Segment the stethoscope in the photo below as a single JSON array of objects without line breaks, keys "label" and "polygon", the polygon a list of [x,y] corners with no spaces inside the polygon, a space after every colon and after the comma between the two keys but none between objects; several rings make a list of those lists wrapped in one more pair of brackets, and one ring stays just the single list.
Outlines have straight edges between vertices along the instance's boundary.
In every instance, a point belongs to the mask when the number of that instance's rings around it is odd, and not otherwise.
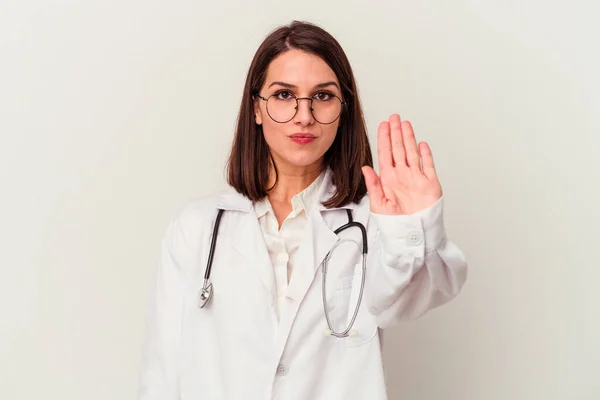
[{"label": "stethoscope", "polygon": [[[327,336],[333,336],[339,338],[343,338],[358,335],[357,330],[352,330],[359,311],[364,290],[366,275],[366,261],[368,249],[366,229],[362,223],[353,221],[351,210],[346,209],[349,222],[333,231],[337,235],[348,228],[355,227],[361,229],[362,239],[362,247],[358,246],[361,252],[362,260],[361,283],[358,297],[352,317],[346,328],[342,331],[336,332],[332,327],[327,305],[326,282],[328,262],[334,249],[341,243],[348,242],[358,245],[355,241],[348,239],[339,240],[328,253],[324,259],[322,265],[322,296],[325,316],[328,327],[323,333]],[[199,308],[203,309],[212,297],[214,289],[210,277],[217,236],[221,218],[224,210],[219,208],[213,231],[204,278],[203,286],[199,294]]]}]

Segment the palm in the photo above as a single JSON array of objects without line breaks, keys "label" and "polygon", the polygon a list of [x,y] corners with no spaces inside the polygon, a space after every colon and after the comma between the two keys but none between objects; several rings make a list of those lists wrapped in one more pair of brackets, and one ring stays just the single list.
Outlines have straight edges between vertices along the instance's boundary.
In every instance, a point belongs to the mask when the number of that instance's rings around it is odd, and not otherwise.
[{"label": "palm", "polygon": [[372,168],[365,166],[363,170],[370,199],[371,211],[380,214],[390,214],[399,215],[416,213],[434,204],[442,195],[442,190],[436,173],[430,148],[427,143],[421,142],[418,146],[412,127],[408,121],[400,121],[399,115],[393,114],[389,120],[381,123],[378,130],[378,151],[380,170],[379,177]]}]

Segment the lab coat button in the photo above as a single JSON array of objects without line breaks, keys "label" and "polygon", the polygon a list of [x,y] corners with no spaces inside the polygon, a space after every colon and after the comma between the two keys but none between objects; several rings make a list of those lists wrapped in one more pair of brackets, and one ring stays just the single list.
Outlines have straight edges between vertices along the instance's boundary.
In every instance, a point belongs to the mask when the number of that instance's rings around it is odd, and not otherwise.
[{"label": "lab coat button", "polygon": [[279,364],[277,368],[277,375],[279,376],[283,376],[287,375],[288,371],[288,367],[283,364]]},{"label": "lab coat button", "polygon": [[407,245],[412,246],[416,246],[420,245],[423,241],[423,235],[421,231],[417,230],[412,230],[407,233],[406,241]]}]

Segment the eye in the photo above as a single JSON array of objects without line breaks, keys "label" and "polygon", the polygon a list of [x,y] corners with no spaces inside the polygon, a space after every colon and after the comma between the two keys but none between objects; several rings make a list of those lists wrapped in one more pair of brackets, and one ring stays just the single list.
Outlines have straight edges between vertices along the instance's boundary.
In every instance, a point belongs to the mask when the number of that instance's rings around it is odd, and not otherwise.
[{"label": "eye", "polygon": [[291,93],[288,91],[284,90],[276,92],[273,96],[274,96],[279,100],[290,100],[296,97]]},{"label": "eye", "polygon": [[330,93],[324,92],[319,92],[313,96],[313,98],[319,101],[327,101],[331,100],[334,96]]}]

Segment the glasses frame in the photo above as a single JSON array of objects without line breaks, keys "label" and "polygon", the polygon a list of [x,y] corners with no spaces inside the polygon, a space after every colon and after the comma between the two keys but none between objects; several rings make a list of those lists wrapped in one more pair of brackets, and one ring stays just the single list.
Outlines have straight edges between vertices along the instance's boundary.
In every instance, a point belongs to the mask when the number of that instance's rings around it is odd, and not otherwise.
[{"label": "glasses frame", "polygon": [[289,120],[281,122],[274,119],[269,112],[268,105],[268,100],[272,97],[278,94],[278,93],[273,94],[266,98],[257,93],[255,96],[266,102],[266,109],[269,116],[274,122],[283,124],[289,122],[294,119],[297,114],[299,105],[299,100],[310,100],[310,111],[312,116],[314,120],[320,124],[324,125],[328,125],[333,123],[337,121],[340,117],[342,113],[344,108],[348,103],[348,101],[344,101],[336,95],[331,93],[327,93],[330,95],[337,98],[340,102],[342,106],[338,115],[333,121],[326,123],[321,122],[315,117],[312,106],[314,97],[294,97],[296,101],[295,113]]}]

